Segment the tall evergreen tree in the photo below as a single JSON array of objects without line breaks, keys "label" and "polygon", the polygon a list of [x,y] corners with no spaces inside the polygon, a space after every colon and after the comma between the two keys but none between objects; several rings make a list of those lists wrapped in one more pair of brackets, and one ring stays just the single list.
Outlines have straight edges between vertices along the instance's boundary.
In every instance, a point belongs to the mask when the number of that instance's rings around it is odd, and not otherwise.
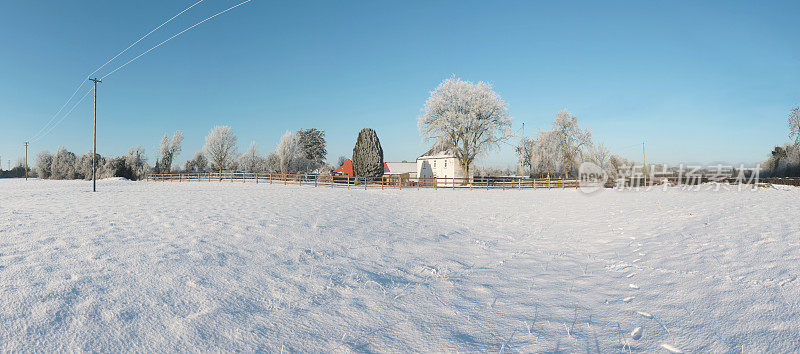
[{"label": "tall evergreen tree", "polygon": [[353,151],[352,158],[354,174],[359,177],[379,177],[383,176],[384,170],[384,154],[379,140],[375,131],[370,128],[364,128],[359,134]]}]

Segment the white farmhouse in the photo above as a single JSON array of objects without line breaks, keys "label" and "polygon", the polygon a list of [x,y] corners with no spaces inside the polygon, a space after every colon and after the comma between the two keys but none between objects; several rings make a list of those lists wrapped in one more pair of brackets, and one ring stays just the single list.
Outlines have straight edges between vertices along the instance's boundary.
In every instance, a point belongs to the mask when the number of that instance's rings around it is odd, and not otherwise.
[{"label": "white farmhouse", "polygon": [[[433,178],[436,178],[436,184],[444,186],[448,185],[452,186],[453,182],[452,178],[456,178],[455,183],[460,184],[467,182],[459,179],[464,178],[463,171],[452,149],[437,149],[434,147],[417,159],[417,176],[420,178],[419,183],[423,185],[433,185],[434,181]],[[473,166],[470,166],[470,178],[473,177]]]}]

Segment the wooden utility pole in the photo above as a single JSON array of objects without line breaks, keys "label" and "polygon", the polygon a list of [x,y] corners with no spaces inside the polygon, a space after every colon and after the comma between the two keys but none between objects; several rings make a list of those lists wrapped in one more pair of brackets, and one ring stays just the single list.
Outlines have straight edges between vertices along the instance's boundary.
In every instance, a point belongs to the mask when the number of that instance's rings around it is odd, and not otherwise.
[{"label": "wooden utility pole", "polygon": [[25,148],[25,178],[27,181],[28,177],[28,164],[27,155],[29,142],[25,141],[27,142],[24,142]]},{"label": "wooden utility pole", "polygon": [[95,162],[96,156],[96,139],[97,103],[97,86],[98,82],[102,82],[102,79],[90,78],[89,80],[94,81],[94,121],[93,144],[92,169],[93,192],[96,192],[96,160]]},{"label": "wooden utility pole", "polygon": [[643,148],[643,165],[644,179],[644,183],[646,187],[647,181],[647,168],[645,154],[645,144],[644,139],[642,144]]},{"label": "wooden utility pole", "polygon": [[526,145],[524,131],[524,125],[525,123],[523,121],[522,126],[522,139],[521,137],[522,143],[522,169],[523,179],[525,176],[525,168],[526,154],[525,156],[526,149]]}]

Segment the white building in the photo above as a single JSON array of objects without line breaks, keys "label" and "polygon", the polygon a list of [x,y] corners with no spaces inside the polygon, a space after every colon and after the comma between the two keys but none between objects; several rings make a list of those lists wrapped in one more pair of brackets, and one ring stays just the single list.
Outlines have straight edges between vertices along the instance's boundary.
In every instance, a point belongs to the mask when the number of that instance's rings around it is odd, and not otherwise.
[{"label": "white building", "polygon": [[389,170],[383,174],[389,177],[393,177],[407,179],[415,179],[417,176],[417,162],[408,162],[404,161],[402,162],[386,162],[386,168]]},{"label": "white building", "polygon": [[[455,155],[451,149],[441,150],[436,150],[433,148],[418,158],[416,163],[417,175],[420,178],[419,183],[423,185],[433,185],[434,181],[433,178],[436,178],[436,184],[444,186],[448,185],[452,186],[453,182],[452,178],[456,178],[455,182],[460,185],[467,182],[459,179],[464,178],[463,171]],[[470,166],[470,177],[473,177],[473,166]]]}]

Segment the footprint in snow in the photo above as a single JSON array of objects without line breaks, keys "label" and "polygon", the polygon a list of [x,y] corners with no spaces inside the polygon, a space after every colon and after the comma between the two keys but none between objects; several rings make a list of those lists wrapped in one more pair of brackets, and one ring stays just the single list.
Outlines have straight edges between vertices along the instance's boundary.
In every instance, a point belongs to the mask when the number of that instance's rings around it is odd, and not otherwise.
[{"label": "footprint in snow", "polygon": [[651,314],[646,312],[636,311],[637,313],[638,314],[646,318],[651,319],[653,318],[653,315]]},{"label": "footprint in snow", "polygon": [[626,303],[630,303],[635,297],[634,297],[630,296],[632,297],[627,297],[622,300],[622,301]]},{"label": "footprint in snow", "polygon": [[631,336],[634,340],[637,340],[641,339],[643,330],[642,327],[637,327],[632,331]]},{"label": "footprint in snow", "polygon": [[626,278],[630,278],[636,275],[636,274],[637,273],[633,272],[628,274],[627,273]]},{"label": "footprint in snow", "polygon": [[661,347],[668,351],[672,353],[683,353],[681,350],[669,344],[664,343],[660,345],[662,346]]},{"label": "footprint in snow", "polygon": [[629,284],[629,287],[632,289],[636,289],[638,290],[639,288],[640,287],[634,284]]}]

